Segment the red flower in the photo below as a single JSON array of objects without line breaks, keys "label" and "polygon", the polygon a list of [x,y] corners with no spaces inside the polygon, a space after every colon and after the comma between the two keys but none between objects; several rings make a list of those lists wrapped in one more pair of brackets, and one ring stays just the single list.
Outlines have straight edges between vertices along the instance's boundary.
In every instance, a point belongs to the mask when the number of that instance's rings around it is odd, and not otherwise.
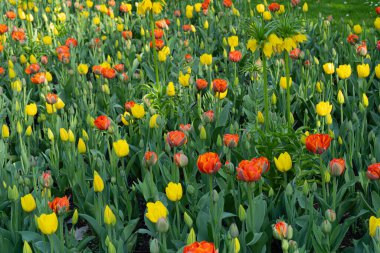
[{"label": "red flower", "polygon": [[[156,42],[156,50],[161,50],[164,46],[165,45],[163,40],[159,39],[157,39]],[[150,45],[151,49],[153,47],[153,43],[151,40]]]},{"label": "red flower", "polygon": [[66,46],[71,47],[69,46],[75,47],[79,44],[78,43],[76,39],[72,38],[68,38],[65,43]]},{"label": "red flower", "polygon": [[299,58],[301,51],[299,48],[297,48],[293,49],[290,53],[290,58],[294,59],[292,60],[297,60]]},{"label": "red flower", "polygon": [[217,153],[212,152],[208,152],[198,156],[197,165],[198,169],[201,173],[210,174],[216,173],[221,167],[222,165],[219,159],[219,157]]},{"label": "red flower", "polygon": [[229,53],[229,60],[233,62],[238,62],[240,61],[242,57],[242,53],[240,51],[236,50]]},{"label": "red flower", "polygon": [[210,242],[203,241],[201,242],[195,242],[189,245],[184,247],[183,252],[184,253],[216,253],[217,251],[215,248],[214,244]]},{"label": "red flower", "polygon": [[11,11],[7,11],[6,14],[7,18],[11,20],[14,20],[17,16],[15,12]]},{"label": "red flower", "polygon": [[347,38],[347,42],[352,45],[354,45],[358,42],[359,38],[356,34],[350,34]]},{"label": "red flower", "polygon": [[261,179],[262,170],[258,164],[251,160],[252,161],[246,160],[244,160],[240,162],[236,170],[237,172],[237,179],[242,181],[249,182],[255,182]]},{"label": "red flower", "polygon": [[192,125],[190,124],[180,124],[179,126],[180,130],[184,132],[188,132],[192,130]]},{"label": "red flower", "polygon": [[207,81],[204,79],[197,79],[195,83],[195,85],[198,91],[206,89],[208,85]]},{"label": "red flower", "polygon": [[168,26],[170,23],[170,21],[168,25],[167,23],[165,19],[163,19],[156,21],[155,24],[157,28],[164,29],[168,29]]},{"label": "red flower", "polygon": [[192,57],[191,54],[186,54],[185,57],[186,62],[188,62],[188,63],[192,61]]},{"label": "red flower", "polygon": [[214,79],[213,82],[213,87],[212,87],[214,92],[217,92],[222,93],[226,91],[228,87],[227,81],[223,79],[217,78],[219,79]]},{"label": "red flower", "polygon": [[0,24],[0,33],[1,35],[7,32],[8,30],[8,26],[5,24]]},{"label": "red flower", "polygon": [[291,3],[292,7],[296,7],[300,2],[300,0],[291,0]]},{"label": "red flower", "polygon": [[100,130],[107,130],[109,127],[111,123],[111,122],[108,118],[107,116],[103,115],[99,116],[94,120],[94,125]]},{"label": "red flower", "polygon": [[345,169],[345,160],[343,159],[332,159],[329,164],[330,170],[330,174],[333,176],[338,176],[342,175]]},{"label": "red flower", "polygon": [[184,24],[186,25],[182,25],[184,26],[182,27],[184,32],[188,32],[191,31],[192,28],[190,24]]},{"label": "red flower", "polygon": [[56,48],[56,50],[57,54],[68,53],[70,52],[70,48],[68,46],[64,45],[62,46],[60,46]]},{"label": "red flower", "polygon": [[51,210],[53,210],[55,213],[60,214],[67,212],[69,209],[69,201],[67,197],[67,196],[61,198],[57,197],[51,202],[48,202],[48,204]]},{"label": "red flower", "polygon": [[174,154],[174,161],[176,165],[177,166],[182,168],[183,167],[187,166],[188,164],[188,157],[184,154],[181,152]]},{"label": "red flower", "polygon": [[29,75],[32,74],[39,72],[40,68],[39,64],[35,63],[30,65],[25,69],[25,73]]},{"label": "red flower", "polygon": [[92,71],[97,75],[101,75],[103,67],[102,69],[102,66],[98,65],[97,65],[92,67]]},{"label": "red flower", "polygon": [[224,134],[223,138],[223,142],[225,146],[232,148],[232,147],[236,147],[238,145],[239,139],[239,135],[237,134]]},{"label": "red flower", "polygon": [[207,111],[203,113],[203,117],[204,121],[207,121],[205,122],[210,123],[214,121],[214,114],[213,110],[208,110],[210,111]]},{"label": "red flower", "polygon": [[155,39],[158,40],[156,39],[161,39],[163,37],[164,33],[165,32],[161,29],[155,29],[154,31]]},{"label": "red flower", "polygon": [[288,233],[288,224],[283,221],[279,221],[274,225],[273,226],[273,233],[276,238],[281,240],[287,237]]},{"label": "red flower", "polygon": [[183,145],[186,144],[187,140],[187,138],[184,132],[180,131],[176,130],[178,131],[174,131],[168,132],[166,140],[170,147],[178,147]]},{"label": "red flower", "polygon": [[202,4],[202,8],[204,13],[206,12],[206,14],[210,3],[210,0],[204,0]]},{"label": "red flower", "polygon": [[271,3],[268,7],[269,11],[273,12],[277,12],[280,8],[280,5],[279,4],[274,2],[275,3]]},{"label": "red flower", "polygon": [[41,185],[45,188],[49,188],[54,184],[53,179],[51,175],[51,171],[45,171],[47,172],[43,172],[41,176],[39,177],[39,181]]},{"label": "red flower", "polygon": [[[0,75],[3,75],[5,73],[5,69],[2,67],[0,67]],[[1,53],[1,49],[0,51]],[[1,46],[0,45],[0,47],[1,47]]]},{"label": "red flower", "polygon": [[122,3],[119,8],[120,12],[125,13],[129,12],[130,11],[131,11],[126,4]]},{"label": "red flower", "polygon": [[262,174],[266,173],[270,169],[270,165],[269,160],[265,157],[257,157],[259,158],[254,158],[250,160],[255,163],[261,170]]},{"label": "red flower", "polygon": [[15,28],[12,32],[11,36],[13,40],[18,41],[21,43],[24,43],[26,39],[26,35],[23,29],[19,28],[21,29]]},{"label": "red flower", "polygon": [[116,71],[120,73],[124,71],[124,64],[118,64],[113,67]]},{"label": "red flower", "polygon": [[66,64],[70,62],[70,56],[71,56],[69,52],[68,53],[64,53],[58,54],[58,60],[61,62],[66,63]]},{"label": "red flower", "polygon": [[224,0],[223,3],[223,4],[225,7],[230,8],[232,5],[232,0]]},{"label": "red flower", "polygon": [[144,164],[148,166],[153,166],[157,163],[158,157],[156,153],[152,151],[147,151],[144,156]]},{"label": "red flower", "polygon": [[122,35],[125,40],[129,40],[132,39],[133,35],[132,31],[124,31],[123,30]]},{"label": "red flower", "polygon": [[362,41],[361,45],[359,45],[356,49],[357,54],[360,56],[366,56],[367,54],[367,49],[366,42],[364,41]]},{"label": "red flower", "polygon": [[377,43],[377,47],[376,45],[377,50],[379,50],[380,52],[380,39]]},{"label": "red flower", "polygon": [[131,113],[131,109],[134,107],[135,103],[134,101],[129,101],[125,102],[124,106],[126,111],[130,113]]},{"label": "red flower", "polygon": [[332,139],[331,138],[328,134],[312,134],[314,135],[309,135],[306,139],[306,146],[307,150],[316,154],[321,154],[326,151],[329,147]]},{"label": "red flower", "polygon": [[47,103],[52,105],[53,104],[57,103],[58,99],[58,95],[53,93],[48,93],[45,97]]},{"label": "red flower", "polygon": [[41,72],[39,73],[38,73],[32,76],[31,78],[31,82],[35,84],[41,84],[45,82],[46,81],[46,77],[45,73]]},{"label": "red flower", "polygon": [[116,75],[116,71],[114,69],[108,68],[102,68],[101,73],[103,77],[109,79],[113,79]]},{"label": "red flower", "polygon": [[368,179],[373,180],[378,180],[380,177],[380,163],[374,163],[376,164],[369,165],[367,169],[366,175]]},{"label": "red flower", "polygon": [[379,6],[375,8],[376,13],[379,15],[380,15],[380,6]]}]

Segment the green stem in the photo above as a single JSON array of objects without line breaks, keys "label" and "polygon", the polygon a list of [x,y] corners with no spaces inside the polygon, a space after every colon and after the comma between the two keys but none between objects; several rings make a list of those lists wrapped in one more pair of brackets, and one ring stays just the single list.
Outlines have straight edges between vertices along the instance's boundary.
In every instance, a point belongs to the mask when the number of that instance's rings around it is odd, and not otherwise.
[{"label": "green stem", "polygon": [[63,226],[64,223],[63,216],[59,216],[59,234],[60,238],[61,250],[65,251],[64,250],[64,241]]},{"label": "green stem", "polygon": [[178,232],[179,238],[181,234],[180,221],[180,216],[181,218],[180,213],[179,207],[179,203],[177,200],[176,205],[177,221],[177,227],[179,234]]},{"label": "green stem", "polygon": [[333,178],[333,210],[336,210],[336,205],[337,189],[337,180],[335,176]]},{"label": "green stem", "polygon": [[321,155],[319,156],[320,162],[320,169],[322,184],[323,198],[326,203],[326,187],[325,176],[325,172],[323,166],[323,160]]},{"label": "green stem", "polygon": [[286,82],[287,86],[286,93],[286,107],[288,126],[289,131],[292,127],[291,117],[290,104],[290,79],[289,60],[289,56],[288,52],[285,52],[285,66]]},{"label": "green stem", "polygon": [[210,199],[210,209],[211,227],[212,231],[213,241],[216,245],[217,242],[215,232],[214,215],[214,210],[213,193],[213,178],[211,174],[209,177]]},{"label": "green stem", "polygon": [[268,88],[267,69],[267,60],[265,55],[263,54],[262,54],[263,72],[264,90],[264,103],[265,123],[265,129],[268,130],[269,128],[269,113],[268,94]]},{"label": "green stem", "polygon": [[156,46],[156,41],[154,33],[154,22],[153,13],[151,10],[150,15],[150,22],[152,37],[152,41],[154,57],[154,65],[155,69],[156,85],[157,85],[161,82],[159,81],[158,66],[158,60]]}]

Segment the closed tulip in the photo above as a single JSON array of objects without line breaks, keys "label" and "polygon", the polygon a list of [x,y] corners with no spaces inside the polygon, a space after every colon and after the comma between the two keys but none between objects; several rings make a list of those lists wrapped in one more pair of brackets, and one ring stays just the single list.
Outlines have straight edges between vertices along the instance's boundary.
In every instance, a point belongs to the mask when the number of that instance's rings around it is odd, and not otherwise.
[{"label": "closed tulip", "polygon": [[380,79],[380,64],[378,64],[375,68],[375,73],[377,78]]},{"label": "closed tulip", "polygon": [[26,212],[32,212],[36,207],[36,203],[34,198],[32,194],[28,194],[20,198],[21,202],[22,209]]},{"label": "closed tulip", "polygon": [[9,137],[10,135],[9,127],[5,124],[3,124],[2,127],[2,136],[4,139]]},{"label": "closed tulip", "polygon": [[104,188],[104,183],[102,179],[96,170],[95,172],[94,170],[94,176],[93,183],[94,191],[97,192],[102,192]]},{"label": "closed tulip", "polygon": [[167,198],[171,201],[174,202],[179,201],[182,197],[183,192],[182,187],[183,186],[179,183],[176,183],[170,182],[166,188],[165,190]]},{"label": "closed tulip", "polygon": [[175,87],[173,82],[169,82],[167,87],[167,91],[166,92],[169,97],[175,96]]},{"label": "closed tulip", "polygon": [[206,65],[208,66],[212,64],[212,55],[210,54],[204,54],[200,56],[200,62],[202,65]]},{"label": "closed tulip", "polygon": [[66,129],[62,128],[61,127],[59,131],[60,133],[60,139],[64,142],[68,141],[69,137],[68,132],[67,133]]},{"label": "closed tulip", "polygon": [[291,169],[292,167],[292,161],[291,157],[288,152],[284,152],[283,154],[282,152],[278,158],[274,158],[275,164],[277,169],[281,172],[285,172]]},{"label": "closed tulip", "polygon": [[25,108],[25,111],[28,116],[35,116],[37,113],[37,105],[34,103],[30,103],[32,104],[28,104]]},{"label": "closed tulip", "polygon": [[370,73],[370,69],[369,64],[360,64],[358,65],[357,66],[357,73],[359,78],[364,78],[368,77]]},{"label": "closed tulip", "polygon": [[340,65],[336,70],[337,73],[340,79],[345,79],[349,78],[352,72],[351,67],[350,65]]},{"label": "closed tulip", "polygon": [[129,153],[129,145],[126,140],[119,140],[113,143],[113,147],[114,151],[119,158],[127,156]]},{"label": "closed tulip", "polygon": [[37,218],[37,224],[39,229],[43,234],[48,235],[55,233],[58,227],[58,221],[56,213],[52,212],[54,213],[48,214],[43,214],[38,217]]},{"label": "closed tulip", "polygon": [[373,237],[376,235],[376,231],[379,226],[380,229],[380,218],[376,218],[375,216],[371,216],[369,220],[369,234],[372,238]]},{"label": "closed tulip", "polygon": [[[287,89],[288,85],[287,87],[287,78],[285,77],[281,77],[280,80],[280,87],[283,89]],[[291,87],[292,83],[292,79],[290,76],[289,81],[289,87]]]},{"label": "closed tulip", "polygon": [[345,101],[344,96],[341,90],[338,91],[337,99],[339,104],[344,104]]},{"label": "closed tulip", "polygon": [[326,63],[323,65],[323,69],[325,73],[330,75],[334,73],[335,72],[335,68],[333,63]]},{"label": "closed tulip", "polygon": [[78,143],[78,151],[81,155],[82,154],[86,153],[86,145],[83,139],[81,138],[79,138]]},{"label": "closed tulip", "polygon": [[111,209],[107,204],[104,211],[104,223],[107,225],[115,225],[116,223],[116,217]]}]

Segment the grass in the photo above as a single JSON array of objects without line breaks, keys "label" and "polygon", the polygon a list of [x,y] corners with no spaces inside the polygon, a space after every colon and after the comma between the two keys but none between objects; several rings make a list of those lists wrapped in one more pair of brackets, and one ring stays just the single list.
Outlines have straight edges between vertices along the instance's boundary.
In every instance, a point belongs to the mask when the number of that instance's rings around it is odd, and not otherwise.
[{"label": "grass", "polygon": [[[324,18],[332,15],[335,20],[342,20],[347,21],[351,20],[355,24],[362,24],[363,20],[367,25],[372,26],[374,21],[376,17],[375,7],[380,5],[380,1],[346,0],[307,0],[306,2],[308,3],[309,9],[308,15],[313,18],[318,18],[320,12]],[[278,0],[278,2],[287,5],[291,0]],[[301,7],[302,9],[302,4],[306,1],[301,0]]]}]

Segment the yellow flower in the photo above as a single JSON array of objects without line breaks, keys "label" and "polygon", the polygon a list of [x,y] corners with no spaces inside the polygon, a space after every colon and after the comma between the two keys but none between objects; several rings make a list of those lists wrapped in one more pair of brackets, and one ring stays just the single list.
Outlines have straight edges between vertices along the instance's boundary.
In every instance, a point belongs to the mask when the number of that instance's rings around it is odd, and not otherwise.
[{"label": "yellow flower", "polygon": [[55,137],[54,139],[54,135],[50,128],[48,128],[47,132],[48,130],[47,136],[48,134],[48,138],[50,141],[54,141]]},{"label": "yellow flower", "polygon": [[291,169],[292,167],[292,161],[291,157],[288,152],[284,152],[283,154],[282,152],[278,158],[275,157],[274,159],[276,167],[280,172],[285,172]]},{"label": "yellow flower", "polygon": [[26,240],[24,240],[23,249],[22,253],[33,253],[33,252],[29,244]]},{"label": "yellow flower", "polygon": [[333,63],[325,63],[323,66],[323,68],[325,73],[330,75],[334,73],[335,72],[335,68]]},{"label": "yellow flower", "polygon": [[52,38],[49,36],[44,36],[42,39],[43,43],[46,45],[52,45]]},{"label": "yellow flower", "polygon": [[265,11],[264,13],[263,11],[263,16],[264,20],[268,21],[271,20],[272,17],[270,12],[269,11]]},{"label": "yellow flower", "polygon": [[134,117],[138,119],[140,119],[144,117],[145,115],[145,111],[144,106],[139,104],[135,104],[131,109],[131,112],[133,116]]},{"label": "yellow flower", "polygon": [[65,103],[59,98],[58,97],[57,103],[54,104],[54,107],[58,110],[59,110],[65,107]]},{"label": "yellow flower", "polygon": [[375,67],[375,71],[376,77],[380,79],[380,64],[379,64]]},{"label": "yellow flower", "polygon": [[74,134],[70,128],[68,131],[68,138],[69,142],[74,143],[75,142],[75,138]]},{"label": "yellow flower", "polygon": [[268,58],[270,58],[272,56],[273,52],[273,48],[271,43],[270,42],[266,42],[264,45],[263,49],[264,55]]},{"label": "yellow flower", "polygon": [[240,251],[240,243],[238,238],[236,237],[234,240],[234,253],[239,253]]},{"label": "yellow flower", "polygon": [[94,170],[94,174],[93,178],[94,176],[93,182],[94,192],[102,192],[104,188],[104,183],[102,179],[96,170],[95,172]]},{"label": "yellow flower", "polygon": [[234,48],[238,46],[238,42],[239,42],[238,36],[232,36],[228,37],[228,44],[230,47],[232,52],[233,50],[234,52]]},{"label": "yellow flower", "polygon": [[171,201],[173,202],[178,201],[182,198],[183,190],[182,191],[182,186],[180,183],[176,183],[170,182],[166,188],[165,190],[167,198]]},{"label": "yellow flower", "polygon": [[116,217],[111,209],[107,204],[104,211],[104,223],[107,225],[115,225],[116,223]]},{"label": "yellow flower", "polygon": [[28,126],[25,132],[26,136],[31,136],[32,134],[32,127],[30,126]]},{"label": "yellow flower", "polygon": [[221,100],[225,98],[226,97],[228,93],[228,88],[227,90],[221,93],[217,92],[215,93],[215,97],[220,99]]},{"label": "yellow flower", "polygon": [[163,8],[163,7],[160,2],[154,2],[152,6],[153,13],[156,14],[160,14],[162,12]]},{"label": "yellow flower", "polygon": [[285,13],[285,6],[281,4],[280,7],[280,9],[276,12],[279,14]]},{"label": "yellow flower", "polygon": [[65,22],[66,20],[66,14],[62,12],[63,13],[59,13],[57,16],[59,21],[61,22]]},{"label": "yellow flower", "polygon": [[32,104],[28,104],[25,108],[25,111],[28,116],[35,116],[37,113],[37,105],[34,103],[30,103]]},{"label": "yellow flower", "polygon": [[304,12],[308,12],[308,4],[306,2],[303,4],[302,11]]},{"label": "yellow flower", "polygon": [[152,223],[156,223],[160,218],[166,218],[168,214],[168,210],[167,209],[163,204],[162,202],[158,201],[154,202],[156,203],[151,202],[147,203],[147,211],[146,216]]},{"label": "yellow flower", "polygon": [[32,194],[28,194],[20,198],[21,202],[22,209],[26,212],[32,212],[36,207],[36,203],[34,198]]},{"label": "yellow flower", "polygon": [[167,58],[168,55],[170,55],[170,48],[166,46],[158,52],[158,60],[161,62],[165,62]]},{"label": "yellow flower", "polygon": [[[115,142],[113,142],[113,147],[116,154],[119,158],[127,156],[129,153],[129,146],[126,140],[122,140],[122,139]],[[136,106],[135,104],[134,108]]]},{"label": "yellow flower", "polygon": [[369,64],[359,64],[358,66],[357,64],[357,69],[358,77],[360,78],[364,78],[368,77],[370,73],[370,69]]},{"label": "yellow flower", "polygon": [[209,26],[208,20],[207,19],[204,23],[204,26],[203,26],[205,30],[208,30]]},{"label": "yellow flower", "polygon": [[60,139],[64,142],[68,141],[69,136],[68,135],[68,131],[67,133],[66,129],[62,128],[61,127],[59,131],[60,133]]},{"label": "yellow flower", "polygon": [[2,127],[2,136],[4,139],[9,137],[10,135],[9,127],[5,124],[3,124]]},{"label": "yellow flower", "polygon": [[186,17],[189,19],[193,18],[193,13],[194,7],[190,5],[187,5],[186,8]]},{"label": "yellow flower", "polygon": [[353,29],[354,33],[358,35],[362,33],[362,27],[358,24],[356,25],[354,25]]},{"label": "yellow flower", "polygon": [[316,85],[316,90],[318,93],[322,93],[323,89],[323,83],[319,82],[317,82]]},{"label": "yellow flower", "polygon": [[256,4],[256,9],[258,13],[263,13],[265,11],[265,7],[264,4],[258,4],[257,6]]},{"label": "yellow flower", "polygon": [[340,65],[336,70],[337,73],[340,79],[345,79],[349,78],[352,72],[351,67],[350,65]]},{"label": "yellow flower", "polygon": [[376,231],[379,226],[380,228],[380,218],[376,218],[375,216],[371,216],[369,220],[369,234],[372,238],[373,237],[376,235]]},{"label": "yellow flower", "polygon": [[258,45],[257,44],[257,40],[253,39],[249,39],[247,43],[247,49],[251,50],[252,53],[256,51]]},{"label": "yellow flower", "polygon": [[319,116],[325,116],[331,113],[332,109],[332,105],[328,102],[324,102],[323,101],[319,102],[316,106],[316,111]]},{"label": "yellow flower", "polygon": [[327,114],[325,117],[327,126],[328,125],[330,125],[334,122],[333,121],[331,114]]},{"label": "yellow flower", "polygon": [[344,104],[345,100],[344,101],[344,96],[341,90],[338,91],[337,99],[339,104]]},{"label": "yellow flower", "polygon": [[169,82],[168,84],[167,91],[167,95],[171,97],[174,96],[175,96],[175,87],[173,82]]},{"label": "yellow flower", "polygon": [[200,57],[200,63],[203,65],[208,65],[208,66],[212,64],[212,55],[210,54],[202,54]]},{"label": "yellow flower", "polygon": [[362,102],[364,106],[364,107],[368,107],[369,103],[367,95],[364,93],[363,92],[362,98]]},{"label": "yellow flower", "polygon": [[291,38],[285,38],[283,42],[283,47],[286,51],[290,52],[293,49],[297,47],[296,42]]},{"label": "yellow flower", "polygon": [[41,217],[37,217],[37,224],[39,229],[43,234],[48,235],[55,233],[58,227],[58,220],[55,212],[54,212],[50,214],[43,214],[39,216]]},{"label": "yellow flower", "polygon": [[297,43],[302,43],[306,41],[307,41],[307,36],[304,34],[298,34],[294,36],[293,35],[293,40]]},{"label": "yellow flower", "polygon": [[374,22],[374,25],[376,29],[380,29],[380,18],[378,17],[377,17]]},{"label": "yellow flower", "polygon": [[55,104],[53,105],[46,103],[46,110],[48,114],[51,114],[56,112],[56,109]]},{"label": "yellow flower", "polygon": [[81,138],[79,138],[78,143],[78,152],[81,154],[86,153],[86,145],[83,139]]},{"label": "yellow flower", "polygon": [[197,3],[193,6],[195,7],[195,11],[199,13],[201,11],[202,3]]},{"label": "yellow flower", "polygon": [[122,116],[121,114],[121,120],[123,124],[127,126],[129,125],[131,120],[130,119],[130,113],[126,111]]},{"label": "yellow flower", "polygon": [[149,126],[150,128],[154,128],[158,127],[157,123],[157,119],[159,116],[159,114],[155,114],[153,115],[152,115],[149,121]]},{"label": "yellow flower", "polygon": [[[287,89],[287,78],[285,77],[281,77],[280,80],[280,85],[282,89]],[[293,86],[292,85],[292,79],[293,78],[289,77],[289,87]]]},{"label": "yellow flower", "polygon": [[147,12],[151,10],[153,6],[151,0],[143,0],[142,2],[138,4],[137,9],[137,14],[140,15],[145,15],[146,13]]},{"label": "yellow flower", "polygon": [[182,71],[180,71],[179,76],[179,82],[182,86],[186,87],[189,86],[190,82],[190,74],[186,73],[188,74],[183,74]]},{"label": "yellow flower", "polygon": [[260,124],[264,124],[265,120],[265,119],[262,112],[260,111],[258,111],[257,116],[257,120]]},{"label": "yellow flower", "polygon": [[88,65],[84,64],[79,64],[77,68],[77,69],[79,73],[79,74],[86,75],[88,72]]}]

